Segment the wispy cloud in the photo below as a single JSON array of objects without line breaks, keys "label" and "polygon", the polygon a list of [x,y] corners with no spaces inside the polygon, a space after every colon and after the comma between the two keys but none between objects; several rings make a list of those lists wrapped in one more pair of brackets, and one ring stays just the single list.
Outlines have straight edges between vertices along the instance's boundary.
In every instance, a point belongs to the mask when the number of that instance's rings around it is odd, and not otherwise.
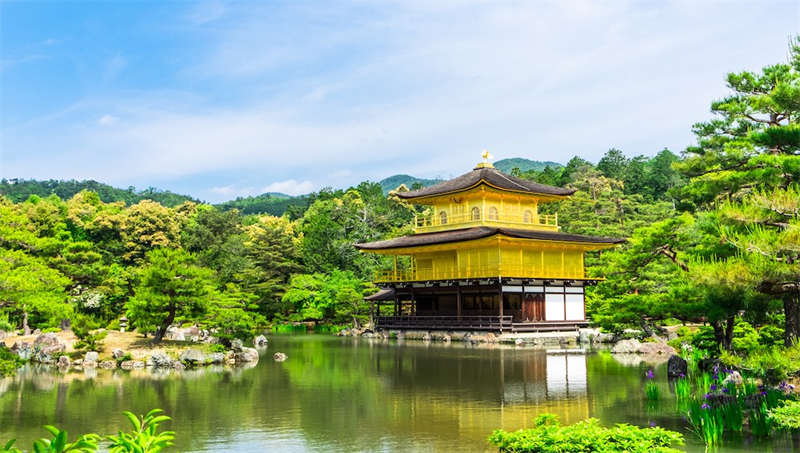
[{"label": "wispy cloud", "polygon": [[[689,125],[708,116],[708,103],[725,92],[723,77],[729,71],[758,67],[785,59],[786,35],[793,26],[791,6],[777,3],[770,9],[742,2],[735,9],[724,3],[558,2],[411,1],[376,3],[356,1],[330,4],[204,3],[181,14],[199,30],[191,56],[174,67],[174,85],[183,91],[143,90],[93,94],[70,113],[3,132],[4,147],[34,157],[13,159],[2,172],[13,176],[74,177],[79,169],[42,156],[61,153],[65,146],[82,156],[80,173],[122,184],[182,183],[215,199],[273,191],[299,195],[327,185],[338,186],[400,173],[439,177],[459,174],[473,166],[483,148],[490,148],[498,159],[517,156],[562,162],[577,154],[595,160],[612,145],[631,153],[652,154],[667,146],[678,152],[691,141]],[[128,65],[121,53],[108,61],[106,73],[116,77]],[[198,175],[218,177],[210,187]],[[759,32],[754,35],[740,33],[745,28]]]}]

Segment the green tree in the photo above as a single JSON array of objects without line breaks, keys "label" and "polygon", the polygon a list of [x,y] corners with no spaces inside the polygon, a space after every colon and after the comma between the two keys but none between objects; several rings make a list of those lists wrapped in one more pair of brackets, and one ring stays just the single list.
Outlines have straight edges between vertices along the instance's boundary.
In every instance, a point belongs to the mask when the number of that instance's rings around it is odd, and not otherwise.
[{"label": "green tree", "polygon": [[173,211],[155,202],[148,200],[144,200],[132,206],[126,210],[120,226],[121,237],[126,251],[124,257],[129,262],[140,262],[149,250],[161,247],[173,247],[178,244],[180,225]]},{"label": "green tree", "polygon": [[140,270],[139,283],[135,289],[135,295],[126,304],[127,316],[140,332],[154,331],[154,342],[160,342],[169,326],[179,317],[185,319],[197,321],[206,313],[214,288],[213,271],[197,266],[195,257],[182,249],[170,249],[160,248],[147,253],[147,261]]},{"label": "green tree", "polygon": [[609,178],[621,181],[626,173],[629,159],[618,149],[612,147],[604,155],[597,164],[597,170],[603,173],[603,175]]}]

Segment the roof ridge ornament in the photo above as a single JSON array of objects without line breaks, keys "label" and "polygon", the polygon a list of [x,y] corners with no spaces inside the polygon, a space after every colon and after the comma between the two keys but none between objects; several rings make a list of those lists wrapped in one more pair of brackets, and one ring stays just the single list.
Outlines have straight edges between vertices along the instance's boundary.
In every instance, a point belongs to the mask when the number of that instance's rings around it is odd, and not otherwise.
[{"label": "roof ridge ornament", "polygon": [[481,169],[484,168],[494,168],[493,164],[488,161],[493,158],[492,154],[490,153],[488,149],[484,149],[481,155],[483,159],[484,160],[476,165],[475,170]]}]

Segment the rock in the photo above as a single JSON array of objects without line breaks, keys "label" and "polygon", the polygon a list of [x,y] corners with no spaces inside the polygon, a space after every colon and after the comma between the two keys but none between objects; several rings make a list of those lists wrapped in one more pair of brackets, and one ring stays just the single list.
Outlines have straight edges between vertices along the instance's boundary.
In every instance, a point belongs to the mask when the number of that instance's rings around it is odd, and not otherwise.
[{"label": "rock", "polygon": [[136,360],[134,361],[133,362],[133,368],[136,369],[141,369],[145,368],[145,363],[144,361]]},{"label": "rock", "polygon": [[83,364],[83,360],[81,359],[77,359],[73,361],[72,360],[72,365],[76,367],[81,367]]},{"label": "rock", "polygon": [[85,354],[84,360],[87,361],[92,361],[97,362],[99,358],[99,354],[94,351],[90,351]]},{"label": "rock", "polygon": [[339,331],[338,331],[336,335],[339,336],[349,336],[350,334],[350,330],[348,329],[343,329]]},{"label": "rock", "polygon": [[112,360],[106,360],[108,361],[103,361],[99,363],[99,368],[104,369],[115,369],[117,366],[117,362]]},{"label": "rock", "polygon": [[36,329],[31,333],[34,335],[40,335],[41,333],[41,329]]},{"label": "rock", "polygon": [[163,352],[156,352],[147,358],[146,365],[156,368],[167,368],[171,366],[173,362],[171,358],[167,354]]},{"label": "rock", "polygon": [[70,366],[70,360],[68,356],[64,355],[63,355],[58,358],[58,360],[57,364],[59,368],[66,368]]},{"label": "rock", "polygon": [[281,362],[285,361],[288,357],[286,354],[280,352],[276,352],[273,356],[274,361]]},{"label": "rock", "polygon": [[240,351],[234,353],[234,359],[236,363],[242,363],[257,362],[259,359],[259,354],[257,350],[253,348],[242,347]]},{"label": "rock", "polygon": [[[125,360],[127,361],[122,361],[120,364],[120,368],[124,370],[132,370],[133,368],[133,360]],[[102,363],[101,366],[102,368]]]},{"label": "rock", "polygon": [[486,334],[486,341],[490,343],[496,343],[498,340],[495,334],[491,332],[490,332]]},{"label": "rock", "polygon": [[677,355],[672,355],[669,359],[667,365],[667,373],[669,378],[673,378],[686,377],[688,374],[688,364],[684,359]]},{"label": "rock", "polygon": [[177,330],[171,335],[171,340],[176,341],[186,341],[185,335],[183,331]]},{"label": "rock", "polygon": [[34,351],[32,344],[23,342],[19,342],[12,345],[11,351],[17,354],[21,359],[25,360],[29,360],[32,358]]},{"label": "rock", "polygon": [[723,386],[726,386],[732,383],[737,386],[742,385],[743,383],[743,378],[738,371],[731,371],[725,378],[722,383]]},{"label": "rock", "polygon": [[422,339],[423,339],[423,341],[429,342],[432,340],[432,336],[431,336],[430,332],[425,332]]},{"label": "rock", "polygon": [[225,354],[218,352],[216,353],[211,353],[206,356],[206,362],[213,364],[220,364],[224,363],[225,359]]},{"label": "rock", "polygon": [[194,343],[199,343],[200,341],[200,337],[197,335],[190,337],[190,341]]},{"label": "rock", "polygon": [[56,362],[58,355],[63,353],[66,349],[65,344],[57,344],[45,347],[39,350],[35,350],[32,360],[40,363],[47,364],[51,364]]},{"label": "rock", "polygon": [[47,347],[56,345],[60,343],[58,338],[55,333],[47,333],[37,336],[35,339],[33,345],[41,349]]},{"label": "rock", "polygon": [[121,358],[124,357],[125,354],[123,350],[118,348],[115,348],[112,352],[112,358],[116,360]]},{"label": "rock", "polygon": [[97,366],[97,361],[93,360],[83,359],[82,364],[83,368],[88,369],[96,368]]},{"label": "rock", "polygon": [[243,346],[243,342],[239,339],[235,339],[231,341],[231,348],[234,352],[238,352],[242,350]]},{"label": "rock", "polygon": [[677,355],[671,355],[667,363],[667,377],[672,378],[670,379],[676,378],[685,377],[689,375],[689,366],[686,362],[681,356]]},{"label": "rock", "polygon": [[263,335],[259,335],[255,337],[254,341],[254,345],[257,347],[264,347],[268,345],[268,339]]},{"label": "rock", "polygon": [[630,339],[628,340],[622,340],[618,342],[614,345],[612,349],[612,353],[617,354],[629,354],[638,353],[642,344],[638,340],[634,339]]},{"label": "rock", "polygon": [[192,348],[193,349],[188,349],[182,352],[179,357],[179,361],[188,366],[195,366],[203,364],[205,360],[205,356],[202,351]]},{"label": "rock", "polygon": [[521,338],[516,338],[514,342],[516,346],[523,346],[525,343],[525,341]]},{"label": "rock", "polygon": [[181,371],[185,369],[185,366],[179,361],[174,361],[172,364],[172,368],[178,371]]},{"label": "rock", "polygon": [[446,343],[450,343],[452,340],[452,339],[451,335],[447,334],[446,334],[442,336],[442,341]]},{"label": "rock", "polygon": [[6,331],[0,330],[0,340],[3,340],[9,336],[10,336]]},{"label": "rock", "polygon": [[647,343],[642,343],[639,349],[639,353],[644,354],[648,354],[665,355],[670,356],[675,355],[676,351],[672,347],[667,344],[663,342],[645,342]]}]

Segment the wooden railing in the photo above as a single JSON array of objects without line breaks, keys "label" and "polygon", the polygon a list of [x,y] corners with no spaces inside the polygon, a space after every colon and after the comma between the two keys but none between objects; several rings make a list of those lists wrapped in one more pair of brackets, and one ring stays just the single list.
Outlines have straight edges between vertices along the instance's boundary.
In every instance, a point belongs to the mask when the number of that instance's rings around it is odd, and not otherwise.
[{"label": "wooden railing", "polygon": [[399,329],[417,328],[422,329],[458,329],[481,330],[502,330],[511,329],[512,325],[512,315],[500,316],[432,316],[422,315],[420,316],[380,316],[375,319],[377,329],[380,328],[390,329],[394,328]]},{"label": "wooden railing", "polygon": [[530,214],[510,214],[502,212],[490,212],[480,208],[476,213],[469,212],[462,214],[441,216],[440,212],[424,216],[415,216],[414,224],[416,233],[439,231],[485,225],[490,226],[504,226],[518,228],[525,228],[558,230],[558,222],[557,213],[552,215]]},{"label": "wooden railing", "polygon": [[448,268],[441,269],[393,270],[379,270],[374,273],[374,282],[425,281],[440,280],[452,280],[470,278],[490,278],[500,276],[514,278],[532,278],[565,279],[584,278],[583,266],[578,266],[573,269],[564,269],[547,266],[542,269],[520,266],[497,265],[493,266],[468,266],[462,269]]}]

